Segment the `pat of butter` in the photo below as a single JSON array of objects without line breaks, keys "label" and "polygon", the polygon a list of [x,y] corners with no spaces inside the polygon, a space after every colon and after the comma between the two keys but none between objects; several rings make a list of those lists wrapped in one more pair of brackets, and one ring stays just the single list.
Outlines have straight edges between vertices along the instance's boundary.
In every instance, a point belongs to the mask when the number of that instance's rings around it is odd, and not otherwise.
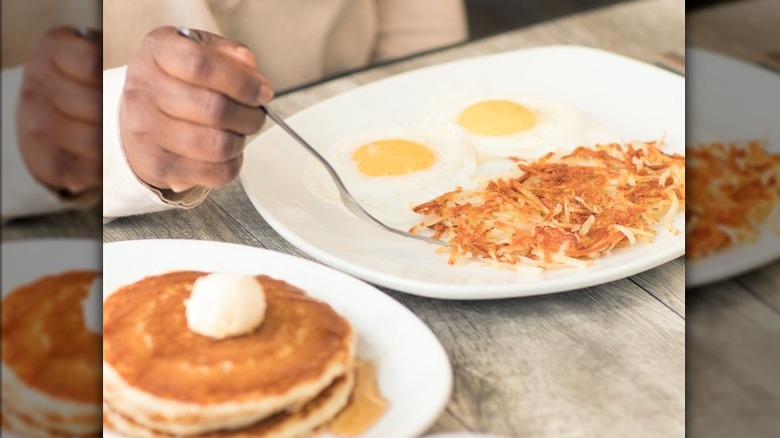
[{"label": "pat of butter", "polygon": [[251,276],[223,273],[214,273],[199,278],[195,282],[189,298],[185,303],[188,327],[195,333],[216,339],[223,339],[250,333],[260,326],[264,318],[267,305],[263,289],[257,279]]}]

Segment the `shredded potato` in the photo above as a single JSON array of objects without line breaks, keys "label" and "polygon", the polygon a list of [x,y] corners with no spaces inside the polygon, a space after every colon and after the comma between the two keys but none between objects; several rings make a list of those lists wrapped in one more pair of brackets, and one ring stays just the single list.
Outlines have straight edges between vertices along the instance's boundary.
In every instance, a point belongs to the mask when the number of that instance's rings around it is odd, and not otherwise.
[{"label": "shredded potato", "polygon": [[698,145],[689,149],[690,207],[687,212],[686,253],[692,261],[738,244],[754,242],[758,237],[763,223],[780,234],[780,154],[769,154],[765,149],[765,142],[756,140],[742,143],[711,143]]},{"label": "shredded potato", "polygon": [[591,260],[616,248],[641,242],[650,242],[656,233],[656,226],[663,224],[670,232],[677,234],[671,221],[675,213],[685,207],[685,158],[680,155],[668,155],[661,152],[660,142],[640,143],[599,145],[594,148],[581,147],[566,156],[550,153],[533,162],[516,159],[521,176],[515,178],[490,180],[479,189],[467,191],[459,188],[415,207],[415,212],[425,215],[425,219],[409,231],[419,233],[424,232],[449,243],[449,264],[473,258],[504,266],[528,265],[548,269],[585,266]]}]

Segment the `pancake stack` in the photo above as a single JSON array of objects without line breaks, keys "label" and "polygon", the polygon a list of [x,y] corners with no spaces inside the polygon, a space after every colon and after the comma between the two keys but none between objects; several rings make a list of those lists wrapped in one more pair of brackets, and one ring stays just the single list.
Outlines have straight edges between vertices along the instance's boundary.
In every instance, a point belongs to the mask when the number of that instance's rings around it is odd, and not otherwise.
[{"label": "pancake stack", "polygon": [[88,296],[91,285],[99,273],[86,271],[71,271],[56,275],[48,276],[14,290],[4,297],[2,304],[2,425],[4,430],[26,437],[71,436],[97,436],[101,430],[100,382],[101,378],[99,365],[100,349],[99,334],[91,331],[86,326],[82,302]]},{"label": "pancake stack", "polygon": [[185,304],[196,280],[207,273],[187,271],[149,277],[120,289],[107,298],[104,304],[103,371],[104,425],[126,436],[141,437],[189,436],[292,437],[305,436],[333,419],[348,404],[354,384],[353,368],[355,361],[356,336],[350,324],[326,304],[307,296],[300,290],[284,282],[265,276],[256,277],[263,288],[267,303],[265,317],[261,325],[251,333],[219,340],[200,335],[189,329],[185,312]]}]

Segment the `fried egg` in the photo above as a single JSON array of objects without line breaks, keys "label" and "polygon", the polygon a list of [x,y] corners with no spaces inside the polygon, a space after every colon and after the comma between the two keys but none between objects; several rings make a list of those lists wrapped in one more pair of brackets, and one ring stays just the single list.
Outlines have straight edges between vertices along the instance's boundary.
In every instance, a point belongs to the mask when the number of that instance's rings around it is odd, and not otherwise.
[{"label": "fried egg", "polygon": [[621,139],[589,116],[575,108],[561,103],[515,94],[490,91],[482,87],[456,86],[448,85],[443,88],[432,101],[424,119],[426,123],[449,125],[460,131],[473,146],[480,162],[511,157],[535,159],[549,152],[568,152],[579,146],[592,146],[599,143],[616,142]]},{"label": "fried egg", "polygon": [[[421,218],[410,209],[417,205],[458,187],[471,187],[477,168],[477,163],[474,151],[463,139],[462,135],[450,127],[404,127],[361,133],[345,139],[324,152],[324,156],[335,169],[352,195],[369,213],[389,224],[400,226],[411,226]],[[302,182],[307,189],[320,198],[333,203],[341,203],[337,189],[324,167],[311,156],[302,173]]]}]

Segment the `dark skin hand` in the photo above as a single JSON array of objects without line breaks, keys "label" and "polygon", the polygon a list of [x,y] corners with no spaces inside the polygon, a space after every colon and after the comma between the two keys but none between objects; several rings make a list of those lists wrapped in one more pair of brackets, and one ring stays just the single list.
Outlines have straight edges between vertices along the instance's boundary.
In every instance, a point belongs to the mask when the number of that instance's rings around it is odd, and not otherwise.
[{"label": "dark skin hand", "polygon": [[258,107],[273,98],[273,92],[266,78],[258,72],[253,54],[243,45],[200,30],[203,42],[199,44],[179,35],[175,27],[160,27],[147,34],[138,50],[129,63],[120,111],[120,132],[126,157],[135,174],[144,182],[156,188],[181,192],[197,186],[212,188],[227,184],[236,177],[241,167],[246,137],[259,131],[266,116]]},{"label": "dark skin hand", "polygon": [[49,188],[71,195],[102,185],[102,48],[100,34],[94,33],[79,36],[73,27],[58,27],[47,32],[38,43],[24,67],[24,75],[16,113],[16,125],[21,156],[33,177]]}]

